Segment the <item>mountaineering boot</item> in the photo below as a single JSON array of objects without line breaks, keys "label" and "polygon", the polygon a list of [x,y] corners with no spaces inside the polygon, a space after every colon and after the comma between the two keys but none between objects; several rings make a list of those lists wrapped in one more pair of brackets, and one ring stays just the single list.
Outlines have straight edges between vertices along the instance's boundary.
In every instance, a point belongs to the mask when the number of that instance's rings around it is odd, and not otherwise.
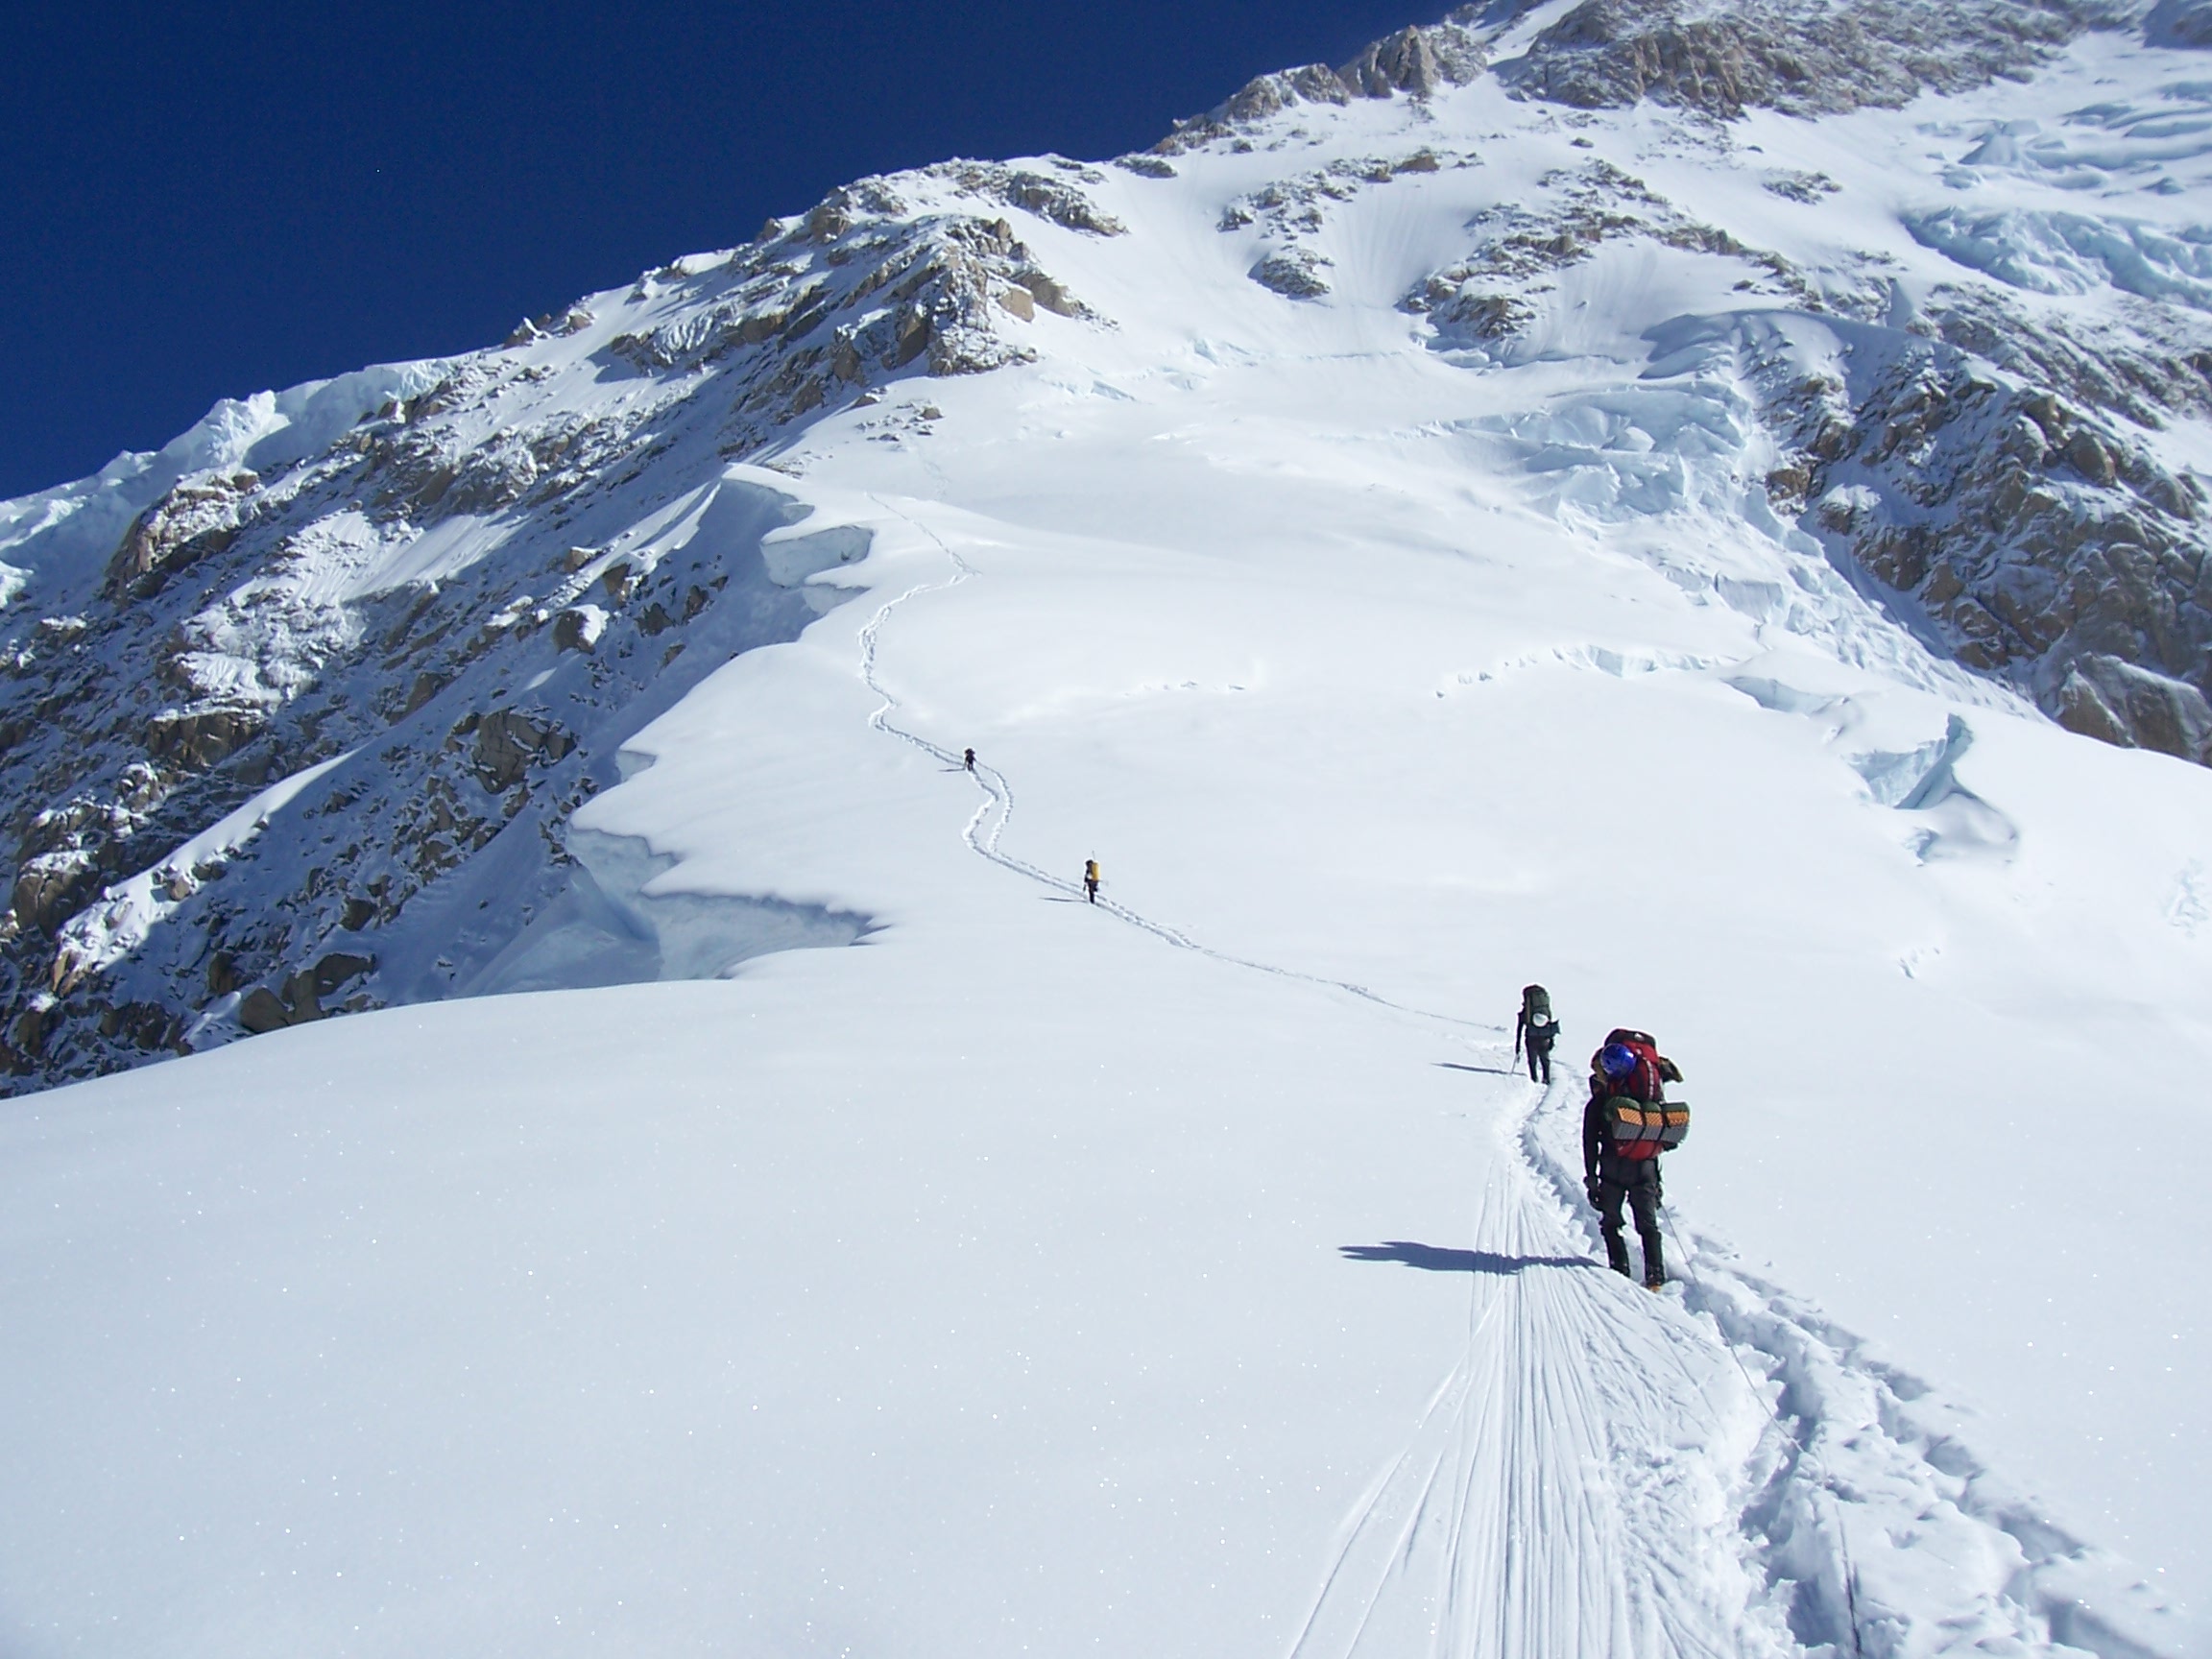
[{"label": "mountaineering boot", "polygon": [[1644,1282],[1644,1286],[1647,1290],[1657,1292],[1664,1290],[1667,1281],[1664,1274],[1653,1275],[1647,1274]]},{"label": "mountaineering boot", "polygon": [[1609,1267],[1623,1277],[1633,1277],[1629,1257],[1624,1242],[1608,1237],[1606,1240]]}]

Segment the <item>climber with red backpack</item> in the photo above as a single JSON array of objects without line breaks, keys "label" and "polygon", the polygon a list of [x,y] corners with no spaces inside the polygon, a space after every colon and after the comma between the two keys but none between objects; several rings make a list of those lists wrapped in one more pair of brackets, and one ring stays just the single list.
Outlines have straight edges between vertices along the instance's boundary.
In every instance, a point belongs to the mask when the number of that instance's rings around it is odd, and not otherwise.
[{"label": "climber with red backpack", "polygon": [[1666,1100],[1665,1084],[1682,1080],[1678,1067],[1660,1054],[1648,1033],[1617,1027],[1592,1059],[1591,1095],[1583,1119],[1585,1191],[1599,1213],[1610,1267],[1630,1277],[1630,1261],[1623,1234],[1623,1203],[1632,1213],[1643,1252],[1645,1287],[1657,1291],[1666,1284],[1658,1209],[1662,1195],[1659,1157],[1687,1138],[1689,1107]]}]

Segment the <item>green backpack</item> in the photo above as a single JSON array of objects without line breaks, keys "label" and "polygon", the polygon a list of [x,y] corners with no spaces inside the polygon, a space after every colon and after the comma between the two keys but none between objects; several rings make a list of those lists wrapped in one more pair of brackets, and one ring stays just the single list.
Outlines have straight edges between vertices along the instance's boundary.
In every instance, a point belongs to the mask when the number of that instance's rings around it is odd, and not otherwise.
[{"label": "green backpack", "polygon": [[1538,1047],[1548,1046],[1557,1034],[1557,1024],[1552,1015],[1549,992],[1541,985],[1529,985],[1523,990],[1523,1020],[1529,1043]]}]

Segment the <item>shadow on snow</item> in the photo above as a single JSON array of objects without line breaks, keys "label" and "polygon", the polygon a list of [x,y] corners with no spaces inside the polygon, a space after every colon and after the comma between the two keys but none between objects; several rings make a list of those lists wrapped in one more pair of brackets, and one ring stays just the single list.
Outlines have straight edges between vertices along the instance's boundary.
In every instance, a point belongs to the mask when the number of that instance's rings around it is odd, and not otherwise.
[{"label": "shadow on snow", "polygon": [[1597,1269],[1602,1264],[1583,1258],[1550,1256],[1542,1257],[1509,1256],[1489,1251],[1447,1248],[1402,1240],[1393,1240],[1379,1244],[1339,1246],[1342,1256],[1349,1261],[1396,1262],[1426,1271],[1482,1273],[1494,1275],[1515,1275],[1532,1267]]}]

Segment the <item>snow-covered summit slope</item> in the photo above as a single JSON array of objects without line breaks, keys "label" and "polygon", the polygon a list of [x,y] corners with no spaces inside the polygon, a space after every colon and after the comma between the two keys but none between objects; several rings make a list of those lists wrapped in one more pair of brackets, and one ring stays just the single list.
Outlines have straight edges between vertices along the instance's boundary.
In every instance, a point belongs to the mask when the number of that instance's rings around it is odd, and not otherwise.
[{"label": "snow-covered summit slope", "polygon": [[[957,163],[856,184],[737,252],[691,257],[519,329],[503,349],[228,403],[156,457],[123,457],[94,479],[0,507],[13,628],[1,723],[12,852],[0,1060],[35,1084],[347,1009],[649,968],[621,940],[536,967],[517,930],[573,892],[567,822],[629,734],[728,654],[792,637],[826,600],[806,579],[858,545],[807,539],[766,561],[756,549],[805,503],[723,475],[733,459],[779,468],[828,443],[928,447],[933,394],[886,389],[998,370],[1041,384],[1106,370],[1165,374],[1196,351],[1353,350],[1460,371],[1440,441],[1527,478],[1564,524],[1597,528],[1733,609],[1932,686],[1972,669],[2093,736],[2212,757],[2199,457],[2211,356],[2212,233],[2196,219],[2212,120],[2184,40],[2196,13],[2167,6],[2147,23],[2085,4],[1629,6],[1480,10],[1378,42],[1352,64],[1268,76],[1120,165]],[[310,774],[347,830],[308,826],[318,799],[282,783]],[[281,785],[291,815],[253,805]]]},{"label": "snow-covered summit slope", "polygon": [[[2206,112],[2187,9],[1618,6],[1481,11],[1262,83],[1118,164],[962,163],[860,183],[737,251],[685,259],[477,353],[228,406],[169,450],[5,510],[17,632],[6,765],[20,824],[7,1040],[29,1083],[291,1025],[244,1046],[18,1103],[6,1124],[7,1455],[23,1474],[0,1541],[0,1615],[29,1650],[272,1651],[358,1624],[363,1648],[1557,1653],[2193,1651],[2182,1601],[2212,1605],[2203,1236],[2187,1233],[2212,937],[2212,774],[2126,743],[2203,757]],[[1649,1026],[1691,1071],[1698,1133],[1669,1172],[1694,1281],[1654,1302],[1585,1268],[1573,1061],[1613,1022]],[[1515,1082],[1497,1021],[1528,978],[1551,985],[1570,1032],[1553,1091]],[[1979,68],[1920,72],[1938,12]],[[1108,875],[1104,914],[1069,904],[1088,855]]]}]

